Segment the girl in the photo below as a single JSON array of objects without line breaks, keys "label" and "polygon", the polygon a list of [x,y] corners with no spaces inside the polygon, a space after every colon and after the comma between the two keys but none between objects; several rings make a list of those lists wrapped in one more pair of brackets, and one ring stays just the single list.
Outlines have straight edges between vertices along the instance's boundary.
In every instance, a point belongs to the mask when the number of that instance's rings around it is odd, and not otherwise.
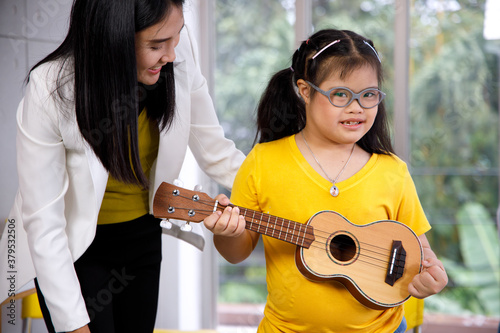
[{"label": "girl", "polygon": [[[161,255],[161,229],[157,220],[150,213],[150,199],[162,181],[172,181],[178,177],[188,144],[203,170],[224,186],[230,188],[237,170],[244,158],[231,141],[225,139],[197,61],[195,44],[184,24],[183,0],[74,0],[69,31],[63,44],[30,70],[25,96],[17,111],[19,192],[9,218],[9,225],[15,225],[17,262],[16,285],[21,287],[35,276],[44,318],[50,332],[152,332],[156,316]],[[3,278],[0,290],[5,298],[10,287]],[[3,234],[2,251],[7,251],[7,236]],[[2,267],[4,273],[15,268]]]},{"label": "girl", "polygon": [[[239,171],[233,187],[231,202],[237,205],[287,219],[304,223],[317,212],[327,210],[337,211],[354,224],[365,224],[379,220],[397,220],[407,225],[418,235],[424,251],[423,269],[408,286],[409,293],[420,299],[439,292],[447,284],[447,276],[443,266],[431,249],[425,235],[430,228],[421,206],[412,180],[405,164],[393,153],[386,121],[387,117],[383,102],[385,95],[380,89],[382,78],[381,62],[371,41],[351,31],[325,30],[316,33],[302,43],[294,54],[291,67],[278,72],[272,78],[260,101],[257,120],[259,144],[254,147]],[[295,263],[295,245],[264,236],[267,276],[268,297],[263,319],[259,326],[258,332],[404,332],[406,328],[401,305],[385,310],[374,310],[361,304],[338,282],[320,283],[309,281],[298,270]],[[239,209],[227,207],[220,220],[216,220],[220,214],[214,214],[205,220],[206,227],[214,233],[214,243],[221,255],[232,263],[240,262],[249,256],[258,242],[259,234],[246,229],[243,217],[238,217]]]}]

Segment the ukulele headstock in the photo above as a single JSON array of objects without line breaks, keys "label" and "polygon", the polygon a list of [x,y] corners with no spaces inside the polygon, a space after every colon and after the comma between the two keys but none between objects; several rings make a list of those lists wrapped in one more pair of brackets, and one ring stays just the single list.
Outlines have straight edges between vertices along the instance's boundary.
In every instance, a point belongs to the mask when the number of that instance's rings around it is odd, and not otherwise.
[{"label": "ukulele headstock", "polygon": [[191,222],[200,222],[214,211],[215,200],[213,199],[205,193],[186,189],[169,183],[163,182],[156,191],[153,203],[153,215],[158,218],[169,219],[176,219]]}]

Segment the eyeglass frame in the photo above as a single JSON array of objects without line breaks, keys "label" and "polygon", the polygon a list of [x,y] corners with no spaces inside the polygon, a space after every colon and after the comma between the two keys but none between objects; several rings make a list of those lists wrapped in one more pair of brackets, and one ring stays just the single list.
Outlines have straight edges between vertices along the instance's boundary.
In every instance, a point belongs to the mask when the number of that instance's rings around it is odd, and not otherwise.
[{"label": "eyeglass frame", "polygon": [[[350,89],[346,87],[334,87],[326,91],[323,90],[312,83],[306,80],[304,81],[310,85],[310,86],[323,95],[326,96],[331,104],[336,107],[346,107],[350,105],[354,100],[357,100],[359,104],[362,108],[369,109],[373,108],[377,106],[383,101],[386,96],[386,94],[380,90],[376,88],[367,88],[358,93],[355,93]],[[348,103],[346,105],[340,106],[334,104],[330,97],[331,92],[337,89],[344,89],[350,92],[352,96]],[[370,107],[366,107],[362,105],[361,100],[360,98],[363,93],[370,90],[374,90],[378,91],[381,95],[382,96],[376,105]]]}]

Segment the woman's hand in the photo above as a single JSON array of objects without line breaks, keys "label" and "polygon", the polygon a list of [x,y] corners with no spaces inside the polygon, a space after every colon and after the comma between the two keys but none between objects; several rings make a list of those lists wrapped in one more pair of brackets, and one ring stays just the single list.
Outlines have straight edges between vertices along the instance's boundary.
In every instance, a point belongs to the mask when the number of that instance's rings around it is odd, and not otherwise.
[{"label": "woman's hand", "polygon": [[90,329],[89,329],[88,325],[86,325],[73,331],[68,332],[70,333],[90,333]]},{"label": "woman's hand", "polygon": [[425,235],[419,237],[422,244],[424,258],[422,271],[414,277],[408,288],[410,295],[421,299],[438,293],[448,284],[448,278],[444,266],[431,249]]},{"label": "woman's hand", "polygon": [[239,215],[240,212],[238,207],[234,207],[228,206],[230,202],[226,195],[220,194],[216,198],[220,204],[226,207],[223,212],[217,211],[213,213],[204,220],[204,224],[206,228],[214,233],[214,235],[229,237],[237,237],[241,235],[245,230],[246,223],[243,216]]}]

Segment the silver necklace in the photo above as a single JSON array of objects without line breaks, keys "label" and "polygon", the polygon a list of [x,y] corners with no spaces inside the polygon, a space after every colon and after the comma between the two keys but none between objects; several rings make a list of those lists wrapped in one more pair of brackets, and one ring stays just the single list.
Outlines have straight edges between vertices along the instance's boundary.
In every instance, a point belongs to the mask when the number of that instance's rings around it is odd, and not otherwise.
[{"label": "silver necklace", "polygon": [[309,151],[316,162],[320,168],[332,184],[331,188],[330,189],[330,194],[336,198],[339,194],[339,190],[337,186],[335,185],[337,181],[344,171],[350,160],[353,154],[355,146],[355,143],[353,146],[348,159],[339,173],[336,177],[335,179],[332,179],[326,172],[312,151],[308,144],[302,131],[301,130],[301,134],[304,142]]}]

